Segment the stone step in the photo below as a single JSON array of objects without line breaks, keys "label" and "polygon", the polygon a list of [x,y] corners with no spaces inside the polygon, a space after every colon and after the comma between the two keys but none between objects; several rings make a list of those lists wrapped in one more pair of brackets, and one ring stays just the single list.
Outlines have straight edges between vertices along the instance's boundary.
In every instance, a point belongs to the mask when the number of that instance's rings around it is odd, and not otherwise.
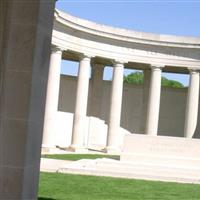
[{"label": "stone step", "polygon": [[187,167],[191,168],[192,167],[200,167],[200,158],[197,159],[193,158],[189,158],[174,156],[166,157],[168,156],[154,156],[146,154],[147,155],[139,154],[128,154],[121,156],[124,158],[120,160],[127,163],[129,159],[131,163],[136,161],[140,163],[150,163],[160,165],[169,165],[174,166]]},{"label": "stone step", "polygon": [[66,166],[59,169],[58,172],[65,173],[73,173],[93,175],[106,176],[120,177],[127,178],[135,178],[144,179],[157,180],[170,181],[181,182],[196,183],[200,183],[200,168],[175,168],[171,166],[165,167],[157,165],[147,164],[143,164],[123,163],[119,161],[106,161],[104,158],[102,161],[98,159],[96,160],[83,160],[67,165]]},{"label": "stone step", "polygon": [[[185,172],[186,171],[194,173],[194,172],[198,172],[200,171],[200,167],[196,167],[192,166],[191,167],[187,166],[180,166],[157,164],[149,162],[148,163],[142,162],[125,162],[117,161],[110,159],[106,159],[102,158],[104,159],[89,160],[85,159],[78,161],[78,166],[89,167],[93,167],[91,166],[98,167],[110,168],[109,167],[120,169],[120,168],[125,169],[123,168],[129,169],[129,168],[131,169],[135,167],[138,167],[147,169],[151,168],[153,169],[162,170],[183,171]],[[76,162],[75,162],[71,165],[75,165],[76,167]]]},{"label": "stone step", "polygon": [[105,176],[114,177],[125,178],[129,178],[149,180],[169,181],[172,182],[191,183],[200,183],[200,179],[195,177],[187,176],[172,176],[168,174],[167,176],[160,175],[159,173],[155,174],[151,174],[143,173],[145,172],[139,173],[134,171],[130,173],[131,172],[122,172],[116,171],[118,172],[111,170],[107,170],[103,171],[102,169],[80,169],[66,168],[62,168],[58,170],[58,172],[62,173],[66,173],[81,174],[86,175]]},{"label": "stone step", "polygon": [[109,159],[104,158],[102,159],[96,159],[95,162],[101,164],[113,164],[117,164],[117,166],[121,166],[120,165],[124,166],[126,164],[128,166],[142,165],[164,167],[186,169],[200,169],[200,164],[197,164],[197,162],[200,162],[200,160],[189,159],[175,158],[171,158],[176,160],[180,159],[181,160],[185,160],[182,162],[187,162],[187,164],[179,164],[171,162],[167,162],[167,158],[165,161],[166,162],[160,162],[149,159],[148,160],[144,159],[139,159],[139,158],[134,161],[120,161]]}]

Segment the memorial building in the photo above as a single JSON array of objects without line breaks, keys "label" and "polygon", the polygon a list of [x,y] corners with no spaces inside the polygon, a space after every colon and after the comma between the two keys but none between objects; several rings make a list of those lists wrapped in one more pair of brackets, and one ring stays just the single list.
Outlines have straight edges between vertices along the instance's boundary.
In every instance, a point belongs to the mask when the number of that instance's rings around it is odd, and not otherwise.
[{"label": "memorial building", "polygon": [[[41,150],[41,145],[43,151],[53,152],[57,147],[64,148],[77,152],[84,152],[90,149],[113,153],[120,153],[122,162],[127,160],[132,161],[136,159],[142,162],[166,165],[181,166],[190,170],[187,176],[192,177],[199,183],[200,162],[199,137],[200,126],[198,117],[199,111],[199,80],[200,58],[200,38],[153,34],[126,30],[97,24],[92,22],[74,17],[55,9],[55,1],[29,0],[30,1],[0,0],[0,7],[0,136],[0,199],[37,199]],[[166,88],[161,87],[161,76],[162,72],[190,74],[189,88],[178,89]],[[133,85],[123,84],[124,68],[142,70],[144,74],[144,85]],[[60,74],[61,59],[79,62],[78,77],[73,77]],[[113,68],[112,81],[103,81],[103,72],[106,65]],[[180,172],[185,176],[185,171]],[[177,171],[173,171],[175,175]]]},{"label": "memorial building", "polygon": [[[56,147],[66,148],[78,152],[84,152],[90,149],[105,151],[111,153],[118,153],[122,152],[125,135],[136,134],[142,134],[148,136],[161,136],[180,137],[190,139],[199,137],[200,125],[198,118],[199,108],[199,80],[200,58],[200,39],[193,37],[186,37],[139,32],[116,28],[98,24],[72,16],[57,10],[55,12],[49,75],[43,141],[43,151],[50,151]],[[184,88],[175,88],[161,87],[161,80],[162,72],[189,74],[189,86]],[[124,69],[134,69],[141,70],[144,74],[144,85],[123,84]],[[79,63],[78,73],[77,77],[61,74],[61,60],[67,60]],[[113,68],[112,81],[107,81],[103,80],[104,69],[107,65]]]}]

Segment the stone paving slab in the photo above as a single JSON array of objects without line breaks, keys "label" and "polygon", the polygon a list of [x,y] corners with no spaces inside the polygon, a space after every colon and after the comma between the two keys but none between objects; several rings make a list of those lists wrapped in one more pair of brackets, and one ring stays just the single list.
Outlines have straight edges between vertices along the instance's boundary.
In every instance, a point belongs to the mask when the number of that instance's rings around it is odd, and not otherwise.
[{"label": "stone paving slab", "polygon": [[77,161],[67,161],[50,159],[46,159],[42,158],[41,163],[41,171],[64,173],[80,174],[85,175],[106,176],[111,177],[130,178],[134,179],[155,180],[176,182],[187,183],[195,183],[200,184],[200,168],[176,167],[170,165],[166,166],[160,165],[155,165],[154,163],[150,163],[124,162],[111,159],[103,158],[91,160],[92,159],[84,159]]},{"label": "stone paving slab", "polygon": [[61,160],[53,159],[45,158],[41,158],[40,169],[40,171],[49,172],[58,172],[59,169],[67,165],[68,164],[73,162],[74,161]]}]

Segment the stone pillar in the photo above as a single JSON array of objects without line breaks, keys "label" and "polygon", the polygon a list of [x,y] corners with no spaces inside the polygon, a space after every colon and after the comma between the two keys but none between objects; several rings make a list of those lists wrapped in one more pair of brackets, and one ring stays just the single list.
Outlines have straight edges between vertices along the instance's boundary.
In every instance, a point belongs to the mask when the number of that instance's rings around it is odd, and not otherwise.
[{"label": "stone pillar", "polygon": [[111,153],[114,152],[118,152],[119,150],[119,136],[120,130],[121,110],[122,103],[123,83],[123,75],[124,67],[123,63],[120,63],[118,62],[114,64],[113,71],[112,85],[111,92],[110,108],[109,117],[108,132],[107,141],[107,145],[106,150]]},{"label": "stone pillar", "polygon": [[102,93],[103,89],[103,79],[104,65],[98,64],[93,64],[92,69],[91,87],[91,94],[90,111],[90,115],[96,117],[100,118],[101,112]]},{"label": "stone pillar", "polygon": [[85,136],[85,132],[84,129],[87,111],[88,95],[89,86],[90,68],[90,64],[91,58],[87,56],[83,56],[80,61],[79,68],[78,76],[77,89],[76,97],[75,110],[73,123],[72,140],[72,144],[70,148],[74,151],[83,151],[85,148],[84,140]]},{"label": "stone pillar", "polygon": [[53,24],[55,1],[51,1],[27,0],[29,1],[4,0],[0,2],[0,81],[0,170],[0,199],[4,200],[8,199],[17,200],[36,200],[38,188],[41,149],[46,93],[46,89],[48,76],[50,52],[51,39]]},{"label": "stone pillar", "polygon": [[163,67],[157,66],[151,66],[151,78],[149,90],[149,95],[147,111],[146,130],[146,134],[149,135],[157,135],[158,127],[159,116],[160,102],[161,84],[161,68]]},{"label": "stone pillar", "polygon": [[199,71],[194,69],[189,69],[190,71],[190,81],[188,91],[187,101],[186,108],[185,119],[184,136],[188,138],[192,138],[196,128],[197,123],[198,111],[199,92]]},{"label": "stone pillar", "polygon": [[43,141],[42,148],[43,152],[54,150],[52,149],[55,148],[55,144],[56,124],[56,119],[58,104],[59,95],[60,75],[62,52],[59,48],[55,47],[52,47],[52,51],[51,53],[49,71],[48,82],[46,98],[45,115],[44,122]]},{"label": "stone pillar", "polygon": [[143,91],[142,108],[141,119],[140,128],[140,132],[144,134],[146,126],[145,128],[146,123],[145,125],[144,121],[145,123],[147,119],[147,109],[148,101],[149,93],[149,89],[151,77],[151,71],[150,69],[146,69],[144,70],[143,71],[144,76]]}]

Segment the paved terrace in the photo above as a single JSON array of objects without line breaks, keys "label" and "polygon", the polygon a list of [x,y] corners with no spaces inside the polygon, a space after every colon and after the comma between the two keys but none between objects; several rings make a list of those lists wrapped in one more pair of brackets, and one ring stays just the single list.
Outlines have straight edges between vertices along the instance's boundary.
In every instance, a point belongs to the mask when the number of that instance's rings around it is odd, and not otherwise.
[{"label": "paved terrace", "polygon": [[88,175],[101,176],[116,177],[134,179],[155,180],[175,182],[188,183],[193,183],[200,184],[200,167],[191,169],[186,167],[177,167],[170,165],[158,165],[151,163],[127,162],[104,158],[91,160],[89,159],[84,159],[76,161],[68,161],[52,159],[41,158],[41,165],[40,170],[46,172],[51,172],[66,173]]}]

